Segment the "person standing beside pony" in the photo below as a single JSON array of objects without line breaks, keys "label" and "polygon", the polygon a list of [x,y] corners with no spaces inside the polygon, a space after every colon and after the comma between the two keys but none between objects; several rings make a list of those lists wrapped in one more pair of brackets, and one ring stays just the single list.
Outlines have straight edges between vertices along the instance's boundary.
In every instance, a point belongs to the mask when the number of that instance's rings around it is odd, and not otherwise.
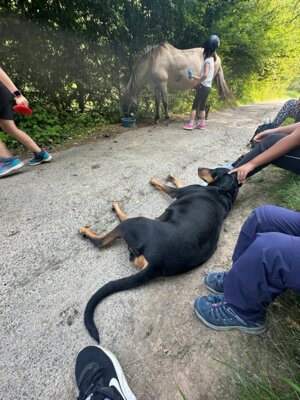
[{"label": "person standing beside pony", "polygon": [[[198,80],[196,87],[196,95],[193,104],[189,122],[186,123],[183,127],[183,129],[188,130],[192,130],[196,127],[199,129],[205,129],[205,108],[208,96],[211,90],[212,82],[214,75],[214,65],[216,58],[215,50],[219,47],[220,43],[220,39],[215,35],[211,35],[206,41],[204,45],[203,54],[204,62],[201,71],[200,76],[193,76],[192,71],[189,70],[189,77],[192,79]],[[196,125],[195,120],[197,109],[199,110],[200,119]]]}]

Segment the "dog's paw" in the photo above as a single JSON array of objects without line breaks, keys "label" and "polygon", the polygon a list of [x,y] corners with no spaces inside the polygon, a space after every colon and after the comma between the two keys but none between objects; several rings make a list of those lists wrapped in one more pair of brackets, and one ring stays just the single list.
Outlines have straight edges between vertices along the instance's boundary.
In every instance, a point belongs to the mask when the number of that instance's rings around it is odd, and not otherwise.
[{"label": "dog's paw", "polygon": [[117,209],[120,209],[120,204],[118,202],[114,202],[112,205],[112,211],[116,212]]},{"label": "dog's paw", "polygon": [[174,175],[170,174],[169,174],[166,179],[167,182],[169,182],[173,183],[176,179]]},{"label": "dog's paw", "polygon": [[157,183],[157,179],[154,177],[152,177],[149,182],[151,185],[155,186]]},{"label": "dog's paw", "polygon": [[80,228],[79,230],[79,234],[84,237],[87,237],[87,234],[86,233],[89,228],[89,226],[90,228],[92,224],[88,224],[85,226]]}]

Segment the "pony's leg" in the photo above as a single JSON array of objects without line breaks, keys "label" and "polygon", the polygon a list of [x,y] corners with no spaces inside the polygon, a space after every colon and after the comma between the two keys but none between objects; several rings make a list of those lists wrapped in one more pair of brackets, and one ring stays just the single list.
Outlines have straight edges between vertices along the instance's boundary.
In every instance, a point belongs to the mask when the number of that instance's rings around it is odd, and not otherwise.
[{"label": "pony's leg", "polygon": [[184,186],[181,180],[180,180],[176,177],[170,174],[169,176],[168,174],[167,181],[168,181],[174,184],[176,188],[180,188]]},{"label": "pony's leg", "polygon": [[150,184],[154,186],[156,188],[162,191],[167,194],[172,198],[175,198],[176,196],[176,194],[177,188],[174,188],[166,185],[160,182],[155,178],[151,178],[150,180]]},{"label": "pony's leg", "polygon": [[169,117],[168,102],[168,94],[167,85],[167,81],[161,83],[161,93],[163,105],[165,113],[165,120],[169,120],[170,116]]},{"label": "pony's leg", "polygon": [[156,108],[155,119],[156,123],[158,123],[158,121],[160,118],[160,98],[161,94],[160,89],[159,87],[155,87],[155,110]]}]

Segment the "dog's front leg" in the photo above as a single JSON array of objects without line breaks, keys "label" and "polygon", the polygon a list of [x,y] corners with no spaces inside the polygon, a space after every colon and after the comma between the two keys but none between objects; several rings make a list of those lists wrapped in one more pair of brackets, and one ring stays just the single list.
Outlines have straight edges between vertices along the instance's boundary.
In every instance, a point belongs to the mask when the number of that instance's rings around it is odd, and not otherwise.
[{"label": "dog's front leg", "polygon": [[176,188],[171,187],[164,184],[160,182],[155,178],[151,178],[150,180],[150,184],[154,186],[156,188],[162,191],[167,194],[172,198],[175,198],[176,196]]},{"label": "dog's front leg", "polygon": [[114,202],[112,206],[112,210],[116,213],[118,217],[121,222],[126,220],[127,219],[128,219],[127,215],[122,211],[120,206],[118,202]]},{"label": "dog's front leg", "polygon": [[172,183],[177,187],[175,188],[180,188],[184,186],[181,180],[180,180],[176,177],[170,174],[169,176],[168,174],[167,181],[168,181]]}]

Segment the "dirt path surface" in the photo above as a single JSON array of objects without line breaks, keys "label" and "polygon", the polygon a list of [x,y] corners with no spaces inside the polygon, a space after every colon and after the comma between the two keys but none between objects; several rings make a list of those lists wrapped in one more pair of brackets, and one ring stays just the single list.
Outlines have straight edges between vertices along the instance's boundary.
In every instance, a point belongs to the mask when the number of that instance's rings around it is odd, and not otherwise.
[{"label": "dirt path surface", "polygon": [[[257,125],[275,114],[281,102],[247,105],[236,109],[210,113],[207,130],[187,132],[181,129],[182,122],[171,122],[168,127],[162,125],[128,131],[114,138],[108,138],[53,154],[53,163],[32,168],[26,167],[20,173],[0,181],[1,255],[0,335],[1,339],[1,399],[76,399],[77,392],[74,379],[74,364],[77,352],[84,346],[94,344],[83,326],[83,313],[87,300],[101,286],[107,282],[134,273],[124,241],[100,252],[78,235],[79,227],[89,222],[98,233],[112,229],[118,221],[111,211],[111,204],[117,200],[129,216],[158,217],[170,202],[167,196],[151,187],[148,182],[152,175],[163,181],[170,172],[176,175],[186,184],[198,183],[197,170],[198,166],[213,167],[235,159],[245,150],[245,145]],[[203,284],[204,274],[229,267],[234,244],[243,221],[254,207],[265,202],[262,187],[251,180],[242,188],[232,211],[225,222],[217,251],[205,265],[187,274],[173,278],[160,279],[138,289],[113,295],[98,306],[95,318],[102,340],[102,345],[114,352],[121,362],[131,387],[139,400],[171,400],[182,399],[178,386],[188,400],[219,399],[220,378],[226,374],[225,368],[216,360],[235,350],[241,334],[236,332],[220,333],[205,328],[194,314],[193,303],[196,296],[207,293]]]}]

